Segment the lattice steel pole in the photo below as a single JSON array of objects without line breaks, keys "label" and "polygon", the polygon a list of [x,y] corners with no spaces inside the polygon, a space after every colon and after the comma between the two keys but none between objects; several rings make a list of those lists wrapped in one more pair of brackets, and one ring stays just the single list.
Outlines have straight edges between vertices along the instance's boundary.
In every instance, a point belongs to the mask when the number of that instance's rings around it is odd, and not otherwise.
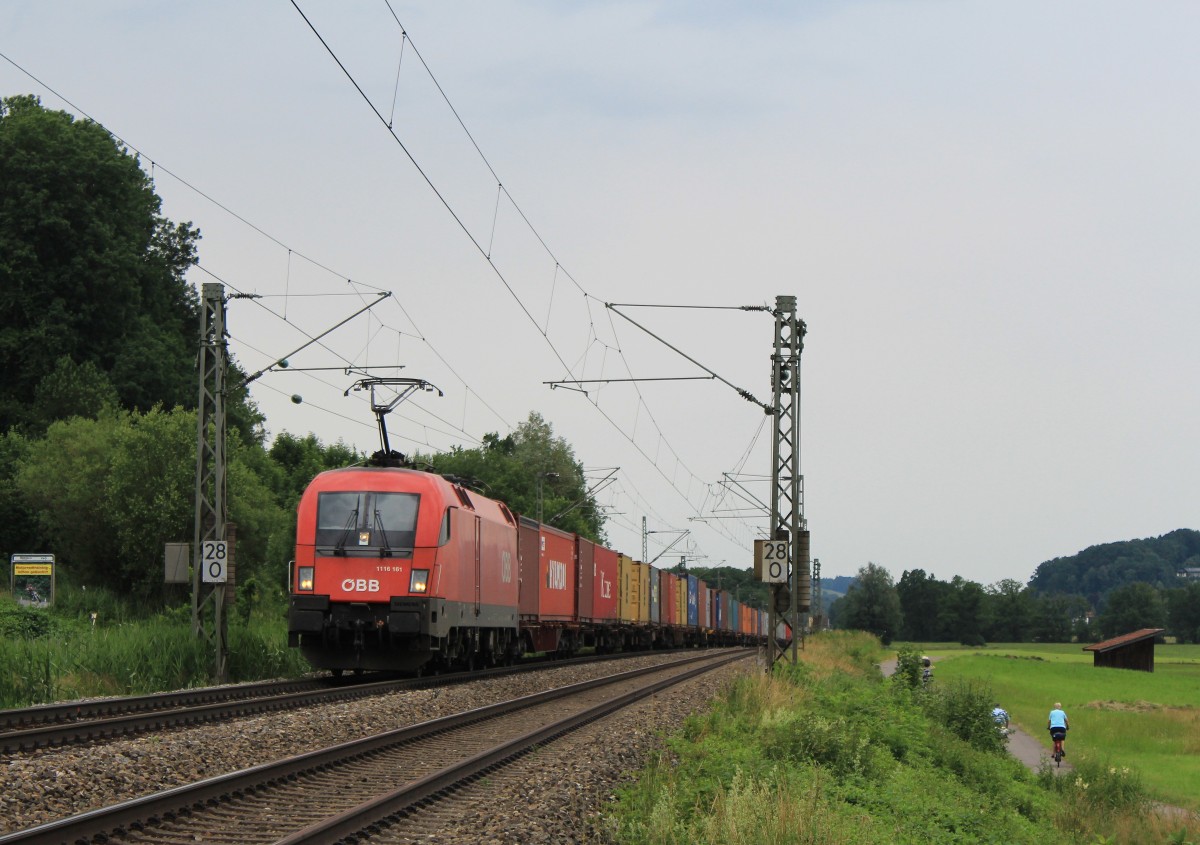
[{"label": "lattice steel pole", "polygon": [[[218,683],[226,679],[227,648],[224,612],[225,583],[205,583],[202,574],[204,564],[202,551],[206,541],[224,541],[226,537],[227,515],[226,479],[226,431],[225,386],[227,353],[224,286],[219,283],[205,283],[202,288],[198,364],[199,382],[193,562],[192,621],[195,635],[204,638],[212,645],[215,657],[214,672]],[[211,620],[207,617],[206,608],[211,602],[213,609]]]},{"label": "lattice steel pole", "polygon": [[[808,535],[803,514],[803,484],[800,469],[799,419],[800,407],[800,360],[806,326],[796,315],[796,300],[794,296],[777,296],[774,314],[776,319],[774,350],[772,361],[773,415],[776,422],[772,448],[771,538],[788,542],[791,586],[787,602],[789,623],[792,628],[792,660],[798,660],[798,639],[803,633],[804,618],[810,607],[811,581],[808,562]],[[782,588],[777,585],[772,588],[772,605],[769,624],[768,655],[769,666],[775,662],[777,645],[775,637],[782,598]]]}]

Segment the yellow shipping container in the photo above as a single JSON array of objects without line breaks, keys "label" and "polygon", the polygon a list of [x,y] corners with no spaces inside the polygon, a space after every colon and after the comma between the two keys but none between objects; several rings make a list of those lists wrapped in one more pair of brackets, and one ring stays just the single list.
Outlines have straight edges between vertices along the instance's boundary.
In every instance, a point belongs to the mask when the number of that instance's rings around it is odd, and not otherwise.
[{"label": "yellow shipping container", "polygon": [[642,623],[650,623],[650,583],[651,565],[639,562],[634,563],[638,570],[639,589],[638,596],[638,611],[637,622]]},{"label": "yellow shipping container", "polygon": [[621,622],[632,623],[637,621],[641,583],[639,569],[640,565],[624,554],[619,554],[619,618]]}]

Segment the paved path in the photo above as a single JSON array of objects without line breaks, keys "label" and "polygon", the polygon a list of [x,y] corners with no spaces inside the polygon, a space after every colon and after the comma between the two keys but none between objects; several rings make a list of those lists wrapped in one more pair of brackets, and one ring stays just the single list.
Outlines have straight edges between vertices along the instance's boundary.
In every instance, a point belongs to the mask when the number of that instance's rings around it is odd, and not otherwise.
[{"label": "paved path", "polygon": [[[1019,727],[1012,726],[1007,741],[1007,749],[1010,755],[1019,760],[1034,772],[1041,766],[1043,760],[1052,763],[1050,749]],[[1183,822],[1200,819],[1200,815],[1184,808],[1153,801],[1155,810],[1161,815]],[[898,662],[896,658],[889,658],[880,663],[880,670],[885,677],[890,677],[895,671]],[[1075,770],[1065,759],[1059,767],[1053,767],[1052,771],[1059,777]],[[930,658],[935,662],[939,659],[935,656]]]},{"label": "paved path", "polygon": [[[1008,753],[1036,772],[1044,760],[1052,762],[1049,749],[1037,739],[1018,727],[1013,726],[1007,741]],[[880,662],[880,670],[885,677],[889,677],[896,671],[897,658],[890,658]],[[1061,775],[1074,769],[1065,759],[1060,767],[1054,767],[1055,774]],[[938,659],[935,655],[931,659],[936,663]]]},{"label": "paved path", "polygon": [[[1048,761],[1053,765],[1049,749],[1037,739],[1018,727],[1011,728],[1007,743],[1008,753],[1036,772],[1044,760]],[[1074,770],[1072,766],[1065,759],[1059,767],[1054,767],[1055,772],[1060,775]]]}]

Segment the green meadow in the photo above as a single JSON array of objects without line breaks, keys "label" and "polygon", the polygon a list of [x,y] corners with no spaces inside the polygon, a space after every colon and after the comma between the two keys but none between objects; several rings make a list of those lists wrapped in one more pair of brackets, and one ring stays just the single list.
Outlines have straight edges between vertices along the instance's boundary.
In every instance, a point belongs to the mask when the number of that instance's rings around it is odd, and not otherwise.
[{"label": "green meadow", "polygon": [[1105,760],[1109,765],[1137,769],[1148,789],[1162,801],[1200,811],[1200,645],[1156,645],[1154,673],[1092,667],[1093,656],[1077,644],[1004,644],[975,649],[939,644],[919,644],[915,647],[938,658],[934,677],[939,684],[960,680],[987,683],[1018,725],[1050,747],[1045,719],[1054,702],[1062,702],[1071,722],[1067,745],[1069,760]]}]

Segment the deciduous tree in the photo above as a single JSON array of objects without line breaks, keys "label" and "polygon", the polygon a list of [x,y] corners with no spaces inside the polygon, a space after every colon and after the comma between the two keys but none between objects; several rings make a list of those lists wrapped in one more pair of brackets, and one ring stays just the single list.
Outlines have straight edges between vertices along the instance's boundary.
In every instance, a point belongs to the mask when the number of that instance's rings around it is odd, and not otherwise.
[{"label": "deciduous tree", "polygon": [[877,634],[885,645],[890,644],[901,629],[902,616],[899,598],[891,576],[886,569],[873,563],[869,563],[858,571],[855,582],[844,597],[836,602],[838,627],[862,630]]},{"label": "deciduous tree", "polygon": [[[105,373],[123,408],[147,411],[158,402],[166,406],[195,404],[194,362],[198,315],[195,293],[184,279],[185,269],[195,261],[199,232],[188,223],[176,224],[163,217],[151,180],[133,157],[103,127],[60,111],[45,110],[33,96],[6,98],[0,106],[0,350],[0,429],[44,423],[49,404],[36,402],[41,383],[59,369],[58,387],[64,383],[59,361],[65,356],[92,385],[98,382],[90,372]],[[69,402],[58,419],[78,411]],[[43,400],[57,388],[42,387]]]}]

